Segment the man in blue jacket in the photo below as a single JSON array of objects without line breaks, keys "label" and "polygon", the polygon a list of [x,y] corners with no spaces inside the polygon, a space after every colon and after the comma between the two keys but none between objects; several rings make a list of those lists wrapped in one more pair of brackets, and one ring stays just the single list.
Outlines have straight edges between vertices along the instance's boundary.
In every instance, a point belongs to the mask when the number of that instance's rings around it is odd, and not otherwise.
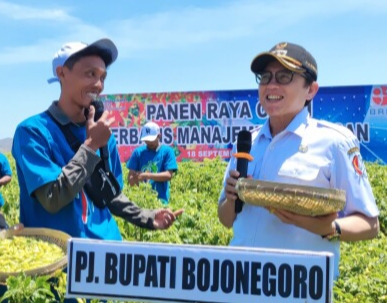
[{"label": "man in blue jacket", "polygon": [[[110,128],[115,118],[109,118],[106,110],[98,120],[94,122],[95,108],[91,104],[103,90],[108,68],[117,58],[118,50],[110,39],[102,39],[88,45],[80,42],[66,43],[55,55],[53,62],[53,77],[48,82],[60,82],[61,90],[59,100],[53,102],[47,111],[31,117],[19,124],[15,133],[12,150],[16,163],[20,189],[20,222],[27,227],[43,227],[61,230],[75,237],[114,240],[120,240],[121,236],[116,222],[112,214],[122,217],[138,226],[150,229],[167,229],[182,211],[173,212],[168,209],[148,210],[140,208],[121,194],[116,197],[105,207],[97,207],[85,190],[84,186],[101,160],[99,152],[102,147],[107,146],[110,169],[122,188],[123,184],[121,164],[115,140]],[[69,129],[72,135],[81,143],[76,152],[70,146],[61,127]]]}]

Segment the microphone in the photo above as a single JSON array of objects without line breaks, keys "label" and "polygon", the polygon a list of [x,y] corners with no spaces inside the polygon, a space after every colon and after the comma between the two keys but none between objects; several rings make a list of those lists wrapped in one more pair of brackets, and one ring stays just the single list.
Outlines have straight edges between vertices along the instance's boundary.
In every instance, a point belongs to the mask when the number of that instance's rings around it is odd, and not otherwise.
[{"label": "microphone", "polygon": [[[104,111],[104,105],[102,101],[98,100],[93,100],[91,103],[91,105],[93,105],[95,109],[94,121],[98,121],[101,117]],[[103,162],[106,173],[110,171],[109,163],[108,161],[109,155],[107,145],[100,147],[99,152],[100,150],[100,156]]]},{"label": "microphone", "polygon": [[[249,161],[253,160],[253,157],[249,154],[251,149],[252,142],[251,132],[246,130],[242,130],[238,133],[237,140],[237,153],[233,155],[237,160],[237,166],[236,170],[240,173],[239,178],[243,178],[247,177],[248,165]],[[235,213],[237,214],[241,212],[244,204],[244,202],[238,197],[235,203]]]},{"label": "microphone", "polygon": [[98,100],[95,100],[91,102],[91,105],[93,105],[95,109],[95,112],[94,121],[98,121],[101,117],[104,111],[104,105],[102,101]]}]

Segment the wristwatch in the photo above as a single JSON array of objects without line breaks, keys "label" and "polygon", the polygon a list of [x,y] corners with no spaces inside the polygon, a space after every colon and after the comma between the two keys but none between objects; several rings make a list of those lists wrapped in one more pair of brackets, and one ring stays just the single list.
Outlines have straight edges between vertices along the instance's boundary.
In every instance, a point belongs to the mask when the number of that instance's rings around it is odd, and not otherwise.
[{"label": "wristwatch", "polygon": [[335,227],[333,232],[327,235],[322,236],[323,239],[327,239],[329,241],[336,241],[340,240],[341,233],[341,229],[339,223],[336,221],[334,221],[334,223]]}]

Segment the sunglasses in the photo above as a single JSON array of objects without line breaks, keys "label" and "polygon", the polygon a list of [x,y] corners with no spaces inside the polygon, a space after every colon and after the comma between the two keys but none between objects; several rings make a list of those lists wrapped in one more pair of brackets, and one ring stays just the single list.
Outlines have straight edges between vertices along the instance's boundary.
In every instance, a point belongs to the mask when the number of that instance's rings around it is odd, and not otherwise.
[{"label": "sunglasses", "polygon": [[282,70],[273,74],[272,72],[268,71],[263,71],[265,72],[255,74],[256,78],[256,82],[261,85],[265,85],[269,84],[273,77],[273,75],[275,79],[278,84],[283,84],[281,85],[289,84],[293,79],[293,77],[295,73],[289,70]]}]

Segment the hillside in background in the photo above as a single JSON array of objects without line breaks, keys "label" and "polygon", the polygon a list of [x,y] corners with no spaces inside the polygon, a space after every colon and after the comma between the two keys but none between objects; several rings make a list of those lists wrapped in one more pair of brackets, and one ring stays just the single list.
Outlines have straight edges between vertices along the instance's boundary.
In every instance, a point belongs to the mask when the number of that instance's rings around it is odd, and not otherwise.
[{"label": "hillside in background", "polygon": [[0,139],[0,152],[9,152],[11,151],[13,139],[11,138],[6,138],[4,139]]}]

